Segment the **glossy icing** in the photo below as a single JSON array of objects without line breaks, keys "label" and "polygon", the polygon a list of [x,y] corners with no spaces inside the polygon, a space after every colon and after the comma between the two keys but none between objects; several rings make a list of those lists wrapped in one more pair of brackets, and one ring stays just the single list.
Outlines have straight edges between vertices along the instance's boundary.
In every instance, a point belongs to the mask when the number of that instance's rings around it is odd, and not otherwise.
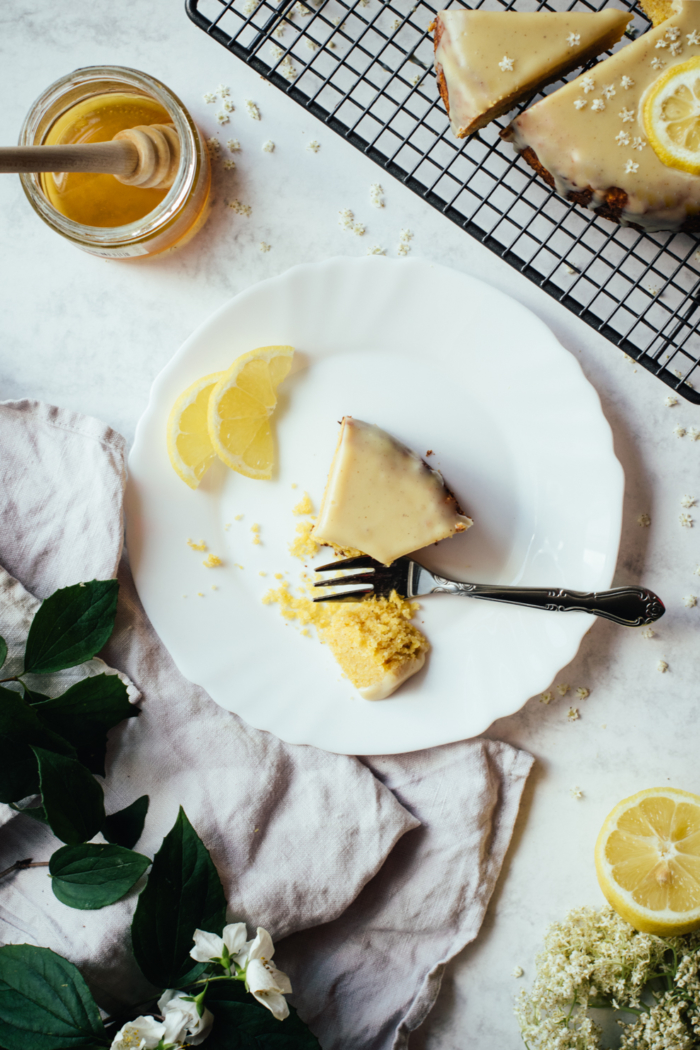
[{"label": "glossy icing", "polygon": [[510,107],[514,99],[533,92],[544,83],[553,80],[605,50],[621,37],[632,15],[611,8],[598,13],[496,12],[455,9],[439,12],[435,56],[438,76],[443,75],[446,86],[452,131],[459,137],[464,137]]},{"label": "glossy icing", "polygon": [[654,82],[675,64],[700,55],[700,0],[682,0],[677,13],[564,87],[539,102],[515,119],[504,134],[518,150],[533,149],[539,162],[553,178],[556,189],[563,196],[582,194],[589,199],[587,207],[606,210],[614,200],[611,217],[649,231],[677,229],[700,213],[700,178],[663,164],[648,142],[642,115],[644,96]]},{"label": "glossy icing", "polygon": [[317,542],[359,550],[387,565],[397,558],[464,530],[472,524],[472,520],[460,513],[454,498],[447,490],[439,472],[431,469],[421,458],[377,426],[345,416],[318,517],[312,536]]}]

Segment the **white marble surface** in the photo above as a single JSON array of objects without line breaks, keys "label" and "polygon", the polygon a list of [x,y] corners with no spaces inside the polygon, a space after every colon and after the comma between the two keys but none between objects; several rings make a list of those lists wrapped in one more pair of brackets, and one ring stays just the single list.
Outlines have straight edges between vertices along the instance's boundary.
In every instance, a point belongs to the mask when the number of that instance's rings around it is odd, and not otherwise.
[{"label": "white marble surface", "polygon": [[[679,526],[682,494],[700,495],[700,443],[673,435],[675,425],[700,426],[700,408],[684,403],[673,409],[663,407],[667,389],[557,304],[384,173],[190,24],[179,0],[78,0],[56,6],[45,0],[17,0],[0,10],[0,143],[13,144],[28,105],[48,83],[76,66],[105,62],[135,66],[160,77],[178,93],[204,127],[214,133],[216,107],[204,104],[202,94],[224,82],[239,106],[220,137],[237,136],[243,147],[235,173],[218,171],[216,197],[236,196],[253,206],[249,219],[219,207],[203,232],[179,254],[151,261],[105,262],[79,252],[44,227],[31,211],[15,176],[0,176],[0,398],[39,398],[101,417],[131,439],[154,376],[195,326],[237,291],[295,264],[339,254],[362,255],[376,242],[395,254],[401,227],[413,229],[412,253],[479,276],[515,297],[546,321],[583,368],[600,395],[627,478],[624,526],[616,582],[642,582],[658,590],[669,608],[653,640],[600,621],[593,625],[576,659],[556,680],[591,689],[578,721],[568,722],[569,697],[546,706],[534,698],[516,715],[495,724],[487,735],[524,747],[537,758],[510,853],[480,938],[448,967],[439,1006],[411,1042],[422,1050],[508,1050],[522,1045],[512,1013],[512,996],[530,976],[545,926],[575,905],[601,902],[592,863],[592,847],[603,817],[617,800],[641,788],[666,783],[700,793],[700,775],[695,746],[700,672],[700,608],[685,609],[683,596],[700,591],[700,508],[694,508],[695,528]],[[341,207],[350,207],[369,228],[363,239],[341,231],[336,218]],[[380,212],[369,206],[368,187],[379,178],[385,189],[386,207]],[[239,105],[248,96],[259,102],[263,121],[251,122]],[[640,513],[651,514],[651,528],[640,528],[635,521]],[[322,144],[316,156],[304,149],[312,137]],[[272,155],[259,148],[270,137],[277,145]],[[510,975],[516,963],[526,970],[520,982]],[[668,674],[655,670],[661,656],[669,662]],[[574,785],[583,789],[582,800],[570,797]],[[257,247],[263,239],[272,246],[265,255]]]}]

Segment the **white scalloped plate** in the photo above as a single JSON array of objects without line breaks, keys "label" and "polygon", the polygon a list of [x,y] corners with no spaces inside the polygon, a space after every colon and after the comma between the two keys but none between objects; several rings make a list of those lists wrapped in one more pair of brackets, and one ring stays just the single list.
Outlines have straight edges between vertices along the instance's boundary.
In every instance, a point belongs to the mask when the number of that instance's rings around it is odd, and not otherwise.
[{"label": "white scalloped plate", "polygon": [[[287,551],[299,520],[291,511],[306,489],[318,508],[343,413],[376,423],[423,455],[428,451],[476,525],[465,534],[429,549],[430,565],[463,579],[600,590],[612,582],[619,541],[624,478],[598,398],[576,362],[541,321],[512,299],[468,276],[424,262],[371,257],[300,266],[241,293],[212,316],[185,343],[155,381],[131,451],[127,504],[127,541],[135,582],[147,612],[184,676],[204,687],[219,704],[285,740],[349,754],[402,753],[473,736],[544,688],[573,656],[593,620],[585,613],[549,613],[440,595],[424,600],[417,619],[433,646],[425,669],[385,702],[364,702],[343,676],[328,649],[284,622],[276,608],[260,601],[279,571],[294,585],[304,566]],[[283,343],[296,346],[295,367],[284,385],[276,416],[279,470],[271,482],[251,481],[215,464],[196,491],[189,490],[169,466],[165,438],[167,415],[177,395],[199,376],[226,368],[238,355],[256,346]],[[204,542],[225,564],[211,571],[186,543],[188,537]],[[253,545],[252,524],[260,524],[261,545]]]}]

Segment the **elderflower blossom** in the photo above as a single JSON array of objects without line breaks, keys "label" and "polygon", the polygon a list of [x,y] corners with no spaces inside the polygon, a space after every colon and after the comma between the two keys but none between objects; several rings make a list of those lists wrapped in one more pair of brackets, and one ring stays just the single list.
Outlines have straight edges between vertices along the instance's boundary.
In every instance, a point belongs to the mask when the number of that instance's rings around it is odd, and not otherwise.
[{"label": "elderflower blossom", "polygon": [[[661,967],[670,943],[658,937],[638,932],[609,908],[598,910],[589,908],[574,909],[564,921],[551,925],[545,937],[545,949],[537,958],[535,980],[531,991],[523,990],[516,1001],[515,1011],[525,1043],[532,1050],[600,1050],[600,1029],[587,1012],[589,1006],[612,1007],[614,1003],[640,1009],[644,987],[653,973]],[[647,1014],[630,1022],[630,1013],[621,1013],[622,1046],[628,1050],[667,1050],[691,1047],[692,1042],[643,1041],[643,1026],[647,1021]],[[700,959],[699,938],[692,939],[694,965],[681,963],[676,974],[679,990],[692,981],[700,988],[696,973]],[[674,946],[691,939],[675,938]],[[686,1028],[688,1038],[693,1031]]]}]

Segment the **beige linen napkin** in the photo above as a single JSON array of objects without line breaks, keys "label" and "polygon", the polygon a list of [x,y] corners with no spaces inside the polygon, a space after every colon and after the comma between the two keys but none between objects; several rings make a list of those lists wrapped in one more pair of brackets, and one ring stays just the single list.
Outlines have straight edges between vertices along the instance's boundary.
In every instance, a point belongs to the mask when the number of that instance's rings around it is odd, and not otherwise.
[{"label": "beige linen napkin", "polygon": [[[183,679],[145,616],[121,552],[124,440],[98,421],[30,401],[0,403],[0,563],[10,572],[0,576],[0,635],[8,628],[13,659],[39,597],[81,580],[119,575],[120,597],[115,631],[103,657],[132,681],[132,700],[142,694],[140,717],[123,723],[110,733],[105,794],[108,813],[122,808],[144,792],[152,797],[139,851],[153,855],[182,803],[213,857],[225,887],[231,913],[284,939],[277,951],[296,988],[293,1000],[325,1048],[399,1048],[434,1004],[444,963],[476,936],[507,848],[532,757],[503,744],[475,740],[409,755],[362,760],[286,744],[217,707],[204,691]],[[100,912],[76,912],[55,900],[44,868],[20,872],[0,884],[0,940],[49,946],[78,964],[106,1009],[142,997],[145,985],[130,955],[128,929],[136,894]],[[26,855],[45,860],[59,844],[44,826],[17,815],[0,827],[0,870]],[[67,682],[44,684],[43,692],[61,692]]]}]

